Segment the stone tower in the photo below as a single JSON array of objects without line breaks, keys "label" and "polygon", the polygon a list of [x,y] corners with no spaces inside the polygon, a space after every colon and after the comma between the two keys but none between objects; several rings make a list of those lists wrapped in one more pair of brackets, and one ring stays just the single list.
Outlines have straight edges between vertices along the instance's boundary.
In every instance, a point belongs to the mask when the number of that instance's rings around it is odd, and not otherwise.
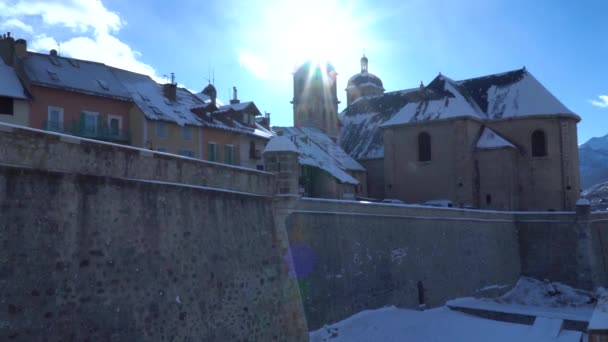
[{"label": "stone tower", "polygon": [[336,73],[334,68],[329,62],[321,63],[314,63],[309,61],[298,68],[293,74],[294,84],[294,96],[292,101],[294,113],[294,126],[298,128],[303,127],[315,127],[321,130],[335,141],[339,133],[338,120],[338,105],[336,81]]},{"label": "stone tower", "polygon": [[361,72],[352,76],[348,81],[346,90],[347,96],[347,106],[349,106],[357,99],[363,96],[369,96],[382,94],[384,91],[383,85],[381,79],[375,75],[368,72],[368,59],[364,54],[360,61],[361,65]]}]

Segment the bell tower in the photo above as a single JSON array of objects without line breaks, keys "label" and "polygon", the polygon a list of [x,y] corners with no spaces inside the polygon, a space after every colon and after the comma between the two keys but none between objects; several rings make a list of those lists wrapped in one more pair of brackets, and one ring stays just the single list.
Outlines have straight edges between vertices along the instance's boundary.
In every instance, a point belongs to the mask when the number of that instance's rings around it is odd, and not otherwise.
[{"label": "bell tower", "polygon": [[339,133],[338,120],[338,105],[336,79],[337,74],[333,66],[329,62],[319,63],[315,63],[308,61],[298,68],[293,75],[294,83],[293,87],[294,91],[294,96],[292,102],[293,106],[294,126],[298,128],[303,127],[316,127],[328,135],[335,142]]}]

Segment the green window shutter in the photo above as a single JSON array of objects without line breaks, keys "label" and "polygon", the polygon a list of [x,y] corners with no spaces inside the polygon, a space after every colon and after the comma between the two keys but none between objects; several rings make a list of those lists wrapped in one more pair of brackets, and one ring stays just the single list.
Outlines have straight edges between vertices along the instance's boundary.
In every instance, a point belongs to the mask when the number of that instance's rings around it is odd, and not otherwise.
[{"label": "green window shutter", "polygon": [[82,112],[80,114],[79,126],[78,127],[78,132],[83,132],[85,129],[85,114],[86,113]]},{"label": "green window shutter", "polygon": [[215,160],[219,162],[220,160],[220,145],[218,144],[214,144],[214,160]]},{"label": "green window shutter", "polygon": [[226,145],[225,144],[224,151],[224,161],[226,164],[230,164],[230,155],[231,149],[230,151],[230,146]]},{"label": "green window shutter", "polygon": [[214,159],[214,145],[212,143],[208,143],[208,159],[209,161],[213,161]]}]

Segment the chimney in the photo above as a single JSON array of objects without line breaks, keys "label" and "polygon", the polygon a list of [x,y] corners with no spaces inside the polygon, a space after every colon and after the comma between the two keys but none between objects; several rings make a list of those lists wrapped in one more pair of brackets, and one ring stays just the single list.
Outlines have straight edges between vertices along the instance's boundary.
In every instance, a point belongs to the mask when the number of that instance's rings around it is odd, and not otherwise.
[{"label": "chimney", "polygon": [[14,65],[13,57],[14,55],[14,39],[10,36],[10,32],[2,35],[0,41],[0,55],[1,59],[3,59],[6,64],[10,65]]},{"label": "chimney", "polygon": [[240,103],[240,99],[239,101],[237,94],[237,90],[236,86],[233,86],[233,99],[230,100],[230,104],[236,104]]},{"label": "chimney", "polygon": [[51,55],[49,56],[57,57],[58,55],[58,54],[57,50],[53,49],[51,50],[50,50],[49,54]]},{"label": "chimney", "polygon": [[14,51],[15,57],[25,57],[27,54],[27,44],[26,40],[22,39],[19,39],[15,41],[14,46]]},{"label": "chimney", "polygon": [[163,93],[166,98],[173,102],[176,101],[177,96],[176,91],[177,93],[177,85],[173,83],[168,83],[163,85]]},{"label": "chimney", "polygon": [[270,113],[266,112],[265,111],[264,117],[258,123],[267,129],[270,129]]}]

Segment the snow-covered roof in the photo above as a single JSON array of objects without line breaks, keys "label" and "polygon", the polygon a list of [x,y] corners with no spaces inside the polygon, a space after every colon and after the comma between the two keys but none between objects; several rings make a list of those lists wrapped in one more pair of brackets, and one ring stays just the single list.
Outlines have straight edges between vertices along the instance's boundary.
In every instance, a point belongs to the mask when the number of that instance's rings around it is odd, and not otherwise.
[{"label": "snow-covered roof", "polygon": [[147,119],[167,121],[176,123],[181,126],[187,125],[202,126],[202,121],[190,110],[194,107],[204,105],[204,103],[193,94],[184,88],[176,87],[176,101],[171,101],[164,95],[163,86],[157,83],[148,76],[116,68],[111,68],[112,72],[122,83],[129,92],[134,102],[142,111]]},{"label": "snow-covered roof", "polygon": [[291,141],[289,137],[285,136],[276,136],[272,138],[267,144],[265,148],[263,153],[272,152],[296,152],[297,154],[298,150],[294,143]]},{"label": "snow-covered roof", "polygon": [[197,107],[195,111],[206,127],[213,128],[246,134],[265,139],[270,139],[273,135],[272,131],[266,128],[254,120],[249,124],[242,122],[243,118],[242,113],[247,113],[255,116],[261,114],[254,102],[249,101],[243,103],[233,104],[222,106],[217,109],[213,108],[208,103]]},{"label": "snow-covered roof", "polygon": [[224,105],[223,105],[218,108],[218,112],[221,112],[226,111],[232,109],[236,111],[246,111],[257,116],[262,114],[252,101],[247,101],[245,102],[241,102],[232,104]]},{"label": "snow-covered roof", "polygon": [[384,157],[383,131],[378,127],[388,120],[407,104],[418,99],[420,93],[415,89],[384,93],[380,95],[361,97],[355,101],[340,114],[340,120],[343,127],[340,132],[339,142],[341,147],[351,156],[357,160],[380,158]]},{"label": "snow-covered roof", "polygon": [[514,148],[516,147],[504,138],[487,127],[484,127],[480,136],[476,144],[476,149],[486,149],[507,148]]},{"label": "snow-covered roof", "polygon": [[128,91],[105,64],[94,62],[44,54],[29,52],[22,60],[26,77],[34,84],[74,91],[101,96],[111,97],[129,101],[131,100],[131,96]]},{"label": "snow-covered roof", "polygon": [[317,167],[327,172],[343,183],[347,183],[356,185],[360,183],[356,179],[349,175],[347,171],[364,171],[365,169],[337,145],[321,131],[316,128],[309,127],[300,129],[293,127],[273,127],[274,131],[289,139],[293,144],[297,150],[299,164]]},{"label": "snow-covered roof", "polygon": [[485,112],[489,119],[495,119],[536,115],[553,115],[557,114],[576,115],[566,107],[554,96],[531,74],[524,68],[514,71],[465,80],[459,82],[475,100],[481,109]]},{"label": "snow-covered roof", "polygon": [[343,128],[341,132],[340,141],[342,148],[357,160],[380,158],[384,157],[383,136],[380,127],[415,123],[460,117],[469,117],[484,121],[508,118],[542,115],[555,115],[559,114],[577,116],[567,108],[524,68],[508,72],[459,81],[454,81],[441,74],[425,87],[359,98],[344,110],[340,117]]},{"label": "snow-covered roof", "polygon": [[469,116],[478,119],[484,119],[485,115],[467,93],[454,81],[444,76],[440,75],[423,90],[423,97],[420,101],[409,103],[405,106],[395,115],[389,120],[382,125],[383,127],[425,121],[458,117]]},{"label": "snow-covered roof", "polygon": [[3,82],[0,82],[0,97],[8,97],[18,99],[27,99],[24,89],[16,74],[15,69],[7,65],[6,65],[2,59],[0,59],[0,78]]}]

